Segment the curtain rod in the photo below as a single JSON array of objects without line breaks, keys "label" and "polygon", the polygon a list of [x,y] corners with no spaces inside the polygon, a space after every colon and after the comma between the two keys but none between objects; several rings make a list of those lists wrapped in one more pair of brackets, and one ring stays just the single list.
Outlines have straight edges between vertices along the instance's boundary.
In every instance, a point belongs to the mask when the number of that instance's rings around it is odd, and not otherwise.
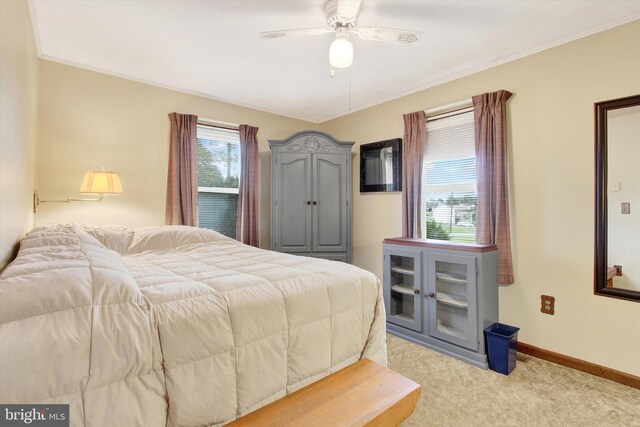
[{"label": "curtain rod", "polygon": [[451,117],[467,113],[474,111],[473,105],[469,107],[459,108],[460,109],[452,110],[436,115],[432,115],[427,117],[426,121],[428,122],[437,120],[449,117]]},{"label": "curtain rod", "polygon": [[427,121],[432,120],[436,118],[441,118],[447,114],[451,113],[455,113],[460,114],[468,110],[470,111],[473,107],[472,99],[468,98],[463,100],[452,103],[446,105],[424,110],[425,114],[427,117]]},{"label": "curtain rod", "polygon": [[217,121],[209,119],[199,117],[197,123],[204,126],[220,128],[237,131],[239,130],[239,125],[237,124],[227,122]]}]

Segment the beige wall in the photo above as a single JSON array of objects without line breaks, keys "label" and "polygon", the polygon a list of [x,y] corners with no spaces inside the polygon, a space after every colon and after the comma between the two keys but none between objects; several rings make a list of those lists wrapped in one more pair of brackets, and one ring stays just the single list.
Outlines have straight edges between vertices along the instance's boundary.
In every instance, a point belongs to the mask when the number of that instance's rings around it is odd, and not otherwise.
[{"label": "beige wall", "polygon": [[0,1],[0,196],[0,270],[6,265],[13,253],[17,242],[33,225],[32,201],[35,175],[35,148],[37,101],[37,85],[38,63],[27,3],[22,1]]},{"label": "beige wall", "polygon": [[[482,93],[505,88],[515,94],[509,102],[509,136],[513,242],[516,284],[500,289],[500,321],[521,327],[520,341],[640,376],[640,304],[593,295],[594,165],[594,102],[640,93],[640,20],[626,25],[586,38],[321,124],[319,128],[340,139],[355,140],[360,144],[403,136],[402,114],[444,105]],[[399,193],[360,194],[358,190],[358,158],[354,152],[354,263],[379,275],[382,270],[382,239],[401,234],[401,198]],[[556,314],[552,316],[540,313],[540,294],[556,296]]]},{"label": "beige wall", "polygon": [[238,124],[244,123],[259,127],[258,137],[261,162],[261,198],[260,239],[262,247],[270,247],[269,216],[270,190],[270,155],[267,139],[284,139],[297,131],[318,128],[315,124],[237,106],[47,61],[41,61],[39,87],[40,104],[37,189],[42,199],[81,197],[78,192],[85,170],[103,167],[119,172],[125,195],[108,197],[103,203],[42,204],[36,218],[38,224],[75,221],[99,224],[113,223],[135,226],[164,224],[169,137],[169,121],[167,114],[173,112],[196,114],[200,117]]}]

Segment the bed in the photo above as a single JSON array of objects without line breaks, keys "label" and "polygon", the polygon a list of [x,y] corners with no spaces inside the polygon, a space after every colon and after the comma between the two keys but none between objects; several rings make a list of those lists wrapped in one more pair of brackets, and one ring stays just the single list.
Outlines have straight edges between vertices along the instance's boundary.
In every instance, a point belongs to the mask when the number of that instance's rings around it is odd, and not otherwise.
[{"label": "bed", "polygon": [[137,228],[99,227],[73,224],[38,227],[21,241],[18,257],[0,274],[0,403],[68,403],[72,425],[182,426],[223,425],[365,357],[386,366],[385,322],[380,283],[373,274],[344,263],[289,255],[246,246],[213,231],[177,226]]}]

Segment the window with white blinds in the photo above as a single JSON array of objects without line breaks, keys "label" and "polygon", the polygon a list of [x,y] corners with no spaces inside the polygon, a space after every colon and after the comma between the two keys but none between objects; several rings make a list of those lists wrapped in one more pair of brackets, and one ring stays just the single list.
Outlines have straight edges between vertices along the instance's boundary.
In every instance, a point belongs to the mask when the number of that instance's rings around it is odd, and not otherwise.
[{"label": "window with white blinds", "polygon": [[236,130],[199,124],[197,128],[197,168],[198,190],[198,209],[199,227],[212,229],[232,238],[236,237],[237,208],[240,168],[239,132]]},{"label": "window with white blinds", "polygon": [[473,116],[473,110],[463,111],[427,118],[426,139],[426,151],[423,166],[422,203],[424,237],[431,239],[471,242],[475,241],[476,208],[477,200],[475,143]]}]

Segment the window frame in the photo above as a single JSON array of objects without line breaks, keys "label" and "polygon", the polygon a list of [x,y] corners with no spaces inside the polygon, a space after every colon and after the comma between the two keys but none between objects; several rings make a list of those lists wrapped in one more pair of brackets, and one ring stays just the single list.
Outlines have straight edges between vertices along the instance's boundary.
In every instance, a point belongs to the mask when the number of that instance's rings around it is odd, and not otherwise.
[{"label": "window frame", "polygon": [[[196,132],[196,145],[198,140],[211,140],[211,136],[208,138],[200,133],[200,130],[210,128],[231,132],[237,135],[237,140],[231,140],[227,138],[221,139],[221,142],[238,145],[238,159],[237,163],[240,170],[242,166],[241,156],[239,130],[239,126],[228,124],[219,124],[218,122],[208,121],[205,122],[198,120]],[[238,188],[224,187],[197,186],[197,191],[198,195],[201,193],[228,194],[232,194],[239,195],[239,190],[241,175],[241,173],[238,173]],[[206,227],[205,228],[220,232],[222,231]],[[200,217],[200,208],[198,205],[198,216]],[[200,227],[200,219],[198,221],[198,227]],[[196,163],[198,161],[196,152]]]},{"label": "window frame", "polygon": [[[427,190],[426,186],[427,172],[428,141],[429,123],[448,118],[465,114],[471,114],[471,123],[473,123],[473,117],[474,107],[471,99],[461,101],[429,110],[425,110],[426,119],[425,136],[425,144],[427,144],[423,160],[422,173],[421,205],[420,212],[421,216],[420,220],[423,225],[422,238],[428,238],[428,229],[427,224],[428,220],[427,211]],[[476,213],[477,211],[477,172],[474,180],[475,188],[474,194],[476,201]],[[470,243],[475,242],[475,231],[477,227],[477,215],[473,227],[474,234],[473,239]],[[453,240],[435,239],[431,237],[432,239],[442,241],[449,241],[461,243],[467,240]],[[473,151],[474,153],[473,157],[477,164],[477,158],[475,154],[475,137],[474,139]]]}]

